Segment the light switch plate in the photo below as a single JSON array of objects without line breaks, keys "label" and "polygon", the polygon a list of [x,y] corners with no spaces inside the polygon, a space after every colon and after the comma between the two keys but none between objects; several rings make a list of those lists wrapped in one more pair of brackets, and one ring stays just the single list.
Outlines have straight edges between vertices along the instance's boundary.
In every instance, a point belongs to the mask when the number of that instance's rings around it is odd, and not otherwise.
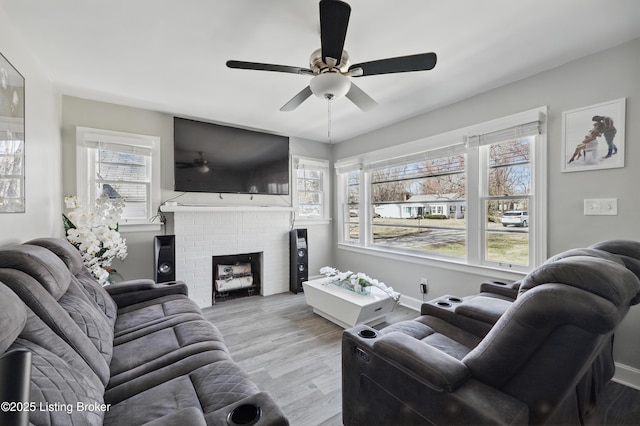
[{"label": "light switch plate", "polygon": [[618,215],[617,198],[607,198],[605,199],[584,199],[584,215]]}]

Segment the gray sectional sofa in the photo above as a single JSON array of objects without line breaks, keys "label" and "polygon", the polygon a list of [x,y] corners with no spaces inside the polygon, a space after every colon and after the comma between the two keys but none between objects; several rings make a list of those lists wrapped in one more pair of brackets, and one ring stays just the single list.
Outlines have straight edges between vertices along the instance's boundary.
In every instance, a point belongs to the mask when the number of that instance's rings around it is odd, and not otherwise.
[{"label": "gray sectional sofa", "polygon": [[[0,354],[29,354],[28,405],[14,406],[23,410],[2,410],[0,423],[26,421],[36,425],[98,425],[102,424],[133,425],[216,425],[227,424],[286,425],[288,420],[270,396],[260,390],[232,359],[218,330],[204,318],[198,306],[188,298],[186,285],[179,283],[157,284],[150,280],[138,280],[101,287],[83,266],[78,250],[64,240],[47,238],[0,249]],[[0,392],[19,388],[19,383],[0,377]],[[0,371],[12,371],[4,365]]]}]

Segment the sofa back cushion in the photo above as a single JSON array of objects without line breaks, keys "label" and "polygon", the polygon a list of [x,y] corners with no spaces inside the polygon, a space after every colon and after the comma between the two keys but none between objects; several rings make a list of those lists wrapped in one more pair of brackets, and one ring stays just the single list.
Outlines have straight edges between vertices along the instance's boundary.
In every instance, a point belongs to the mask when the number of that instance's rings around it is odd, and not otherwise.
[{"label": "sofa back cushion", "polygon": [[72,276],[72,280],[76,280],[88,297],[96,303],[96,304],[108,318],[113,329],[117,315],[117,305],[108,293],[93,277],[87,268],[84,266],[80,252],[67,240],[55,238],[41,238],[29,241],[25,245],[33,245],[43,247],[51,251],[63,261],[67,266]]},{"label": "sofa back cushion", "polygon": [[10,289],[0,282],[0,325],[0,353],[4,353],[15,340],[22,331],[26,323],[27,313],[23,303]]},{"label": "sofa back cushion", "polygon": [[[102,424],[103,411],[78,411],[78,403],[99,405],[103,403],[104,385],[84,359],[44,323],[9,287],[0,281],[0,354],[15,350],[28,350],[31,354],[31,374],[29,402],[36,404],[37,409],[29,412],[29,420],[31,424],[46,425],[50,424],[61,425]],[[41,404],[49,404],[59,409],[41,410]],[[14,270],[19,276],[25,274]]]},{"label": "sofa back cushion", "polygon": [[[0,268],[0,281],[8,287],[49,327],[49,331],[54,333],[67,343],[92,369],[105,386],[110,377],[109,364],[112,351],[112,337],[113,330],[110,331],[106,319],[91,313],[91,306],[85,301],[73,301],[67,296],[61,296],[58,301],[34,278],[22,271],[13,269]],[[70,307],[69,311],[65,311],[65,306]]]},{"label": "sofa back cushion", "polygon": [[[539,285],[547,283],[559,283],[575,287],[604,298],[612,302],[615,306],[627,309],[640,291],[639,279],[632,272],[625,267],[623,261],[616,256],[616,262],[598,257],[584,256],[572,256],[563,258],[553,262],[546,262],[540,267],[528,274],[523,280],[520,289],[520,295],[525,292]],[[620,280],[624,277],[629,277],[630,281]]]},{"label": "sofa back cushion", "polygon": [[37,239],[31,240],[25,243],[25,245],[31,245],[43,247],[51,251],[63,261],[67,266],[71,274],[74,275],[78,274],[84,266],[80,252],[69,242],[67,240],[55,238],[39,238]]},{"label": "sofa back cushion", "polygon": [[[627,268],[640,278],[640,242],[628,240],[608,240],[610,241],[605,241],[592,245],[591,248],[609,252],[618,256],[624,263]],[[640,303],[640,295],[631,301],[633,305]]]},{"label": "sofa back cushion", "polygon": [[50,251],[41,247],[24,245],[18,245],[0,249],[0,268],[7,268],[22,271],[31,276],[39,282],[56,301],[67,291],[71,278],[70,272],[64,263]]}]

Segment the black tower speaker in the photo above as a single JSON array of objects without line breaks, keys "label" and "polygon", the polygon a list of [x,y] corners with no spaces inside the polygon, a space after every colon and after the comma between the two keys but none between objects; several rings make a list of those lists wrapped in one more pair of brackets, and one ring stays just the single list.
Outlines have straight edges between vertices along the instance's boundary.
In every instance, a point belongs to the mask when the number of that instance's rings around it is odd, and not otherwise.
[{"label": "black tower speaker", "polygon": [[295,229],[290,231],[290,292],[297,293],[303,291],[302,282],[308,280],[308,254],[307,233],[307,229]]},{"label": "black tower speaker", "polygon": [[175,235],[165,235],[161,236],[155,236],[154,241],[154,280],[158,283],[173,281],[175,281]]}]

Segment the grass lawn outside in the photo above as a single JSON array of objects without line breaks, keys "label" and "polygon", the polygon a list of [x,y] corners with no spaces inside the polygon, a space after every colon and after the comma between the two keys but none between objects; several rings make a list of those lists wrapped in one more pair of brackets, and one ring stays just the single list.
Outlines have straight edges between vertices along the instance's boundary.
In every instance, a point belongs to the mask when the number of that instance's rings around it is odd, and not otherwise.
[{"label": "grass lawn outside", "polygon": [[[374,243],[394,247],[426,251],[449,256],[466,257],[466,223],[464,219],[412,219],[374,218],[372,226]],[[489,222],[487,226],[487,260],[515,264],[527,265],[529,261],[529,241],[528,228],[504,228],[501,223]]]}]

